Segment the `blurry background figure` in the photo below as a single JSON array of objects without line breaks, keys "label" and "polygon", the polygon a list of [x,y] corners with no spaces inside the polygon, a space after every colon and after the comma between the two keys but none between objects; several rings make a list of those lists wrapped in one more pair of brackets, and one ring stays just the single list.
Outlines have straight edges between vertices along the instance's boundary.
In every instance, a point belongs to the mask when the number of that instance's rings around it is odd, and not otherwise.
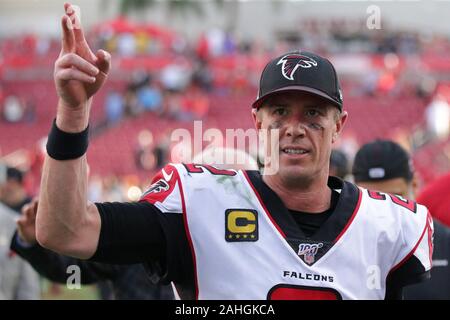
[{"label": "blurry background figure", "polygon": [[201,120],[205,118],[209,110],[210,102],[207,94],[206,94],[197,86],[194,85],[189,87],[188,94],[181,96],[179,102],[180,104],[177,109],[174,109],[171,113],[172,119],[179,121],[191,122],[195,120]]},{"label": "blurry background figure", "polygon": [[123,33],[118,37],[117,44],[118,53],[123,56],[131,56],[135,55],[136,49],[136,43],[133,34],[129,33]]},{"label": "blurry background figure", "polygon": [[[15,230],[15,221],[17,218],[17,213],[2,203],[0,201],[0,300],[11,300],[15,299],[22,300],[31,300],[40,299],[40,281],[38,275],[27,262],[12,252],[9,247],[10,240]],[[0,184],[3,185],[6,181],[6,167],[0,164],[0,178]]]},{"label": "blurry background figure", "polygon": [[173,92],[178,92],[183,90],[189,83],[191,76],[191,71],[188,69],[186,61],[183,59],[179,58],[172,63],[168,65],[163,68],[160,74],[160,80],[164,89]]},{"label": "blurry background figure", "polygon": [[192,79],[193,84],[198,86],[203,90],[207,92],[210,92],[213,88],[213,84],[214,78],[212,73],[208,65],[205,61],[199,59],[195,61],[195,62],[193,70]]},{"label": "blurry background figure", "polygon": [[133,300],[172,300],[174,297],[171,286],[155,285],[148,276],[146,272],[141,264],[125,265],[117,265],[91,262],[64,256],[43,248],[37,243],[35,234],[35,221],[38,204],[37,199],[25,207],[20,218],[17,223],[17,232],[14,234],[14,228],[6,242],[11,244],[11,249],[30,263],[37,272],[46,278],[57,283],[66,284],[69,276],[67,272],[69,266],[75,265],[80,268],[81,281],[80,285],[86,285],[95,283],[99,284],[99,288],[102,299]]},{"label": "blurry background figure", "polygon": [[225,34],[222,29],[217,28],[213,28],[207,32],[206,36],[208,44],[209,54],[213,56],[219,56],[223,54],[223,47],[225,38]]},{"label": "blurry background figure", "polygon": [[14,96],[9,96],[5,99],[3,107],[3,117],[6,122],[14,123],[19,122],[22,120],[25,112],[25,108],[18,97]]},{"label": "blurry background figure", "polygon": [[331,154],[330,163],[330,168],[329,175],[338,177],[345,180],[346,176],[350,173],[350,170],[348,158],[344,152],[340,150],[336,149],[334,149]]},{"label": "blurry background figure", "polygon": [[122,120],[124,114],[125,108],[125,102],[123,96],[119,92],[115,91],[110,91],[107,96],[105,103],[105,107],[106,119],[107,125],[113,125],[117,123]]},{"label": "blurry background figure", "polygon": [[445,97],[441,95],[437,95],[431,102],[427,107],[425,113],[427,128],[429,132],[433,138],[441,139],[441,140],[445,139],[449,136],[450,130],[450,107]]},{"label": "blurry background figure", "polygon": [[419,194],[416,200],[427,207],[434,218],[438,220],[450,228],[450,172],[440,177],[431,183],[426,186]]},{"label": "blurry background figure", "polygon": [[4,180],[0,182],[0,201],[9,207],[13,210],[18,214],[20,214],[21,209],[23,206],[31,201],[31,196],[27,192],[24,185],[24,177],[23,173],[19,170],[15,168],[3,166],[0,170],[4,170],[0,175],[4,176]]},{"label": "blurry background figure", "polygon": [[170,142],[170,135],[168,131],[167,134],[163,135],[153,148],[153,153],[156,161],[156,165],[155,169],[159,170],[160,169],[167,163],[169,154]]},{"label": "blurry background figure", "polygon": [[138,89],[136,93],[138,102],[144,111],[151,111],[160,114],[162,110],[163,105],[162,100],[163,99],[161,91],[158,84],[155,83],[151,75],[148,75],[145,82]]},{"label": "blurry background figure", "polygon": [[[354,160],[352,172],[354,176],[355,183],[364,188],[376,191],[398,195],[405,199],[410,199],[414,200],[417,190],[417,177],[415,177],[411,160],[408,153],[399,145],[391,141],[381,140],[363,145],[356,155]],[[415,285],[404,287],[404,299],[450,299],[450,268],[449,264],[450,256],[450,229],[434,219],[434,240],[433,267],[431,271],[431,280]],[[428,208],[432,214],[432,209]]]},{"label": "blurry background figure", "polygon": [[103,201],[111,202],[115,202],[120,201],[123,199],[123,195],[125,194],[125,185],[120,181],[118,177],[112,174],[111,174],[103,178],[103,192],[102,197]]},{"label": "blurry background figure", "polygon": [[378,140],[363,145],[356,154],[352,168],[352,172],[355,182],[364,188],[400,195],[411,200],[415,198],[414,192],[417,187],[417,179],[414,175],[411,161],[409,155],[401,146],[394,142],[386,140]]},{"label": "blurry background figure", "polygon": [[137,140],[137,145],[135,151],[135,162],[137,167],[141,169],[150,171],[155,169],[157,162],[156,158],[153,152],[154,140],[153,135],[151,131],[145,129],[139,132]]},{"label": "blurry background figure", "polygon": [[201,90],[201,88],[195,85],[194,85],[189,88],[189,94],[185,97],[183,105],[185,114],[177,117],[181,120],[185,120],[187,119],[191,121],[194,120],[205,120],[209,110],[210,104],[210,100],[207,94]]},{"label": "blurry background figure", "polygon": [[143,111],[142,107],[139,103],[137,95],[138,90],[144,86],[148,81],[149,77],[147,73],[142,71],[134,71],[131,76],[131,80],[127,83],[125,95],[125,107],[124,105],[125,111],[125,116],[130,117],[135,117],[142,113]]},{"label": "blurry background figure", "polygon": [[167,162],[170,144],[170,139],[169,135],[162,135],[158,141],[154,140],[152,132],[150,130],[144,129],[139,132],[137,140],[137,145],[135,149],[135,162],[137,167],[148,172],[155,171],[161,169],[165,164]]}]

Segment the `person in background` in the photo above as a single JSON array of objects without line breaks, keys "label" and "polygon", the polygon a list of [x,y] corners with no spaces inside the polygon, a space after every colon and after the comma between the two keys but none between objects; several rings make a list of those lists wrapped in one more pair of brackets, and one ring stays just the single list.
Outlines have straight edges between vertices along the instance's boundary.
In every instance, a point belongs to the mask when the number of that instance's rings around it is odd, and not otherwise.
[{"label": "person in background", "polygon": [[[17,213],[7,206],[0,202],[0,300],[36,300],[40,299],[40,289],[39,276],[26,261],[21,258],[10,251],[9,244],[9,240],[13,234],[15,229],[15,220],[17,217]],[[3,185],[6,179],[6,166],[0,165],[0,184]]]},{"label": "person in background", "polygon": [[107,125],[113,125],[121,121],[124,115],[125,103],[124,98],[120,92],[114,91],[110,91],[107,96],[105,103],[105,109]]},{"label": "person in background", "polygon": [[[399,145],[394,142],[385,140],[378,140],[362,146],[356,155],[353,166],[352,172],[354,176],[355,183],[364,188],[389,194],[401,196],[402,201],[414,200],[417,190],[417,178],[414,173],[411,160],[409,154]],[[448,264],[450,257],[450,230],[434,218],[434,240],[433,267],[431,271],[431,280],[429,281],[405,287],[404,294],[404,299],[450,299],[450,267]]]},{"label": "person in background", "polygon": [[3,109],[3,119],[7,122],[12,123],[16,123],[22,121],[24,114],[24,107],[21,100],[18,97],[14,96],[9,96],[5,99]]},{"label": "person in background", "polygon": [[331,153],[330,164],[330,176],[335,176],[340,178],[343,179],[350,173],[348,157],[346,155],[343,151],[337,149],[333,149]]},{"label": "person in background", "polygon": [[0,184],[0,201],[13,210],[19,214],[23,206],[31,201],[31,196],[27,192],[24,185],[24,177],[23,173],[19,170],[15,168],[11,167],[3,167],[3,170],[7,170],[3,174],[7,178],[2,182]]},{"label": "person in background", "polygon": [[[39,245],[36,240],[36,228],[35,221],[38,204],[37,198],[30,203],[23,207],[21,218],[17,221],[17,229],[16,233],[12,232],[9,239],[11,244],[11,250],[30,263],[33,268],[41,275],[54,282],[66,285],[68,278],[71,274],[67,272],[69,267],[75,265],[80,268],[81,284],[97,284],[102,283],[102,286],[110,285],[112,292],[112,297],[109,297],[110,290],[106,290],[108,299],[125,300],[174,300],[174,295],[171,286],[165,286],[153,283],[146,273],[143,266],[139,264],[127,265],[112,265],[85,261],[60,255],[44,248]],[[105,299],[105,294],[101,296]]]}]

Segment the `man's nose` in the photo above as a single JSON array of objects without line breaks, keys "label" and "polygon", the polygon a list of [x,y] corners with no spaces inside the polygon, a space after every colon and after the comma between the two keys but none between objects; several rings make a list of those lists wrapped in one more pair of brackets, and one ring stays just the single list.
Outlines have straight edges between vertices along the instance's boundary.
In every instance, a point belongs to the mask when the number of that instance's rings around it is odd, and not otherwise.
[{"label": "man's nose", "polygon": [[287,124],[286,135],[292,137],[300,137],[304,136],[306,132],[305,128],[305,124],[300,121],[296,120],[295,121],[291,121],[288,123]]}]

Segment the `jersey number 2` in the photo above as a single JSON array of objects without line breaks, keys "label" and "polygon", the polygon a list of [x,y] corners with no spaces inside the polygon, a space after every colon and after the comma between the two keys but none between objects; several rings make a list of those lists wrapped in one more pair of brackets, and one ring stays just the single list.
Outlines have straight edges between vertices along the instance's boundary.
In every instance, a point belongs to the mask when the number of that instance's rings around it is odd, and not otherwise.
[{"label": "jersey number 2", "polygon": [[[409,210],[414,213],[418,212],[417,211],[417,206],[416,202],[406,199],[400,198],[399,196],[395,195],[388,194],[393,203]],[[368,192],[369,197],[373,199],[380,200],[386,200],[386,195],[376,191],[367,190]]]},{"label": "jersey number 2", "polygon": [[235,171],[229,170],[219,169],[213,166],[209,165],[190,164],[186,164],[184,165],[189,173],[202,173],[204,172],[203,168],[204,169],[208,170],[211,174],[216,175],[220,175],[233,176],[237,175]]}]

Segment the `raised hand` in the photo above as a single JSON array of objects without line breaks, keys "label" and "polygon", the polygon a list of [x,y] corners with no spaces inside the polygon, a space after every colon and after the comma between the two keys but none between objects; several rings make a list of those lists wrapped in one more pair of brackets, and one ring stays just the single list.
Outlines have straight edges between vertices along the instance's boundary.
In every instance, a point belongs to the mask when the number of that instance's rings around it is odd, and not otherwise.
[{"label": "raised hand", "polygon": [[111,64],[111,58],[110,54],[103,50],[99,50],[94,54],[86,41],[80,20],[71,4],[65,3],[64,7],[66,13],[62,18],[61,22],[62,26],[62,50],[55,64],[54,77],[57,91],[61,106],[76,109],[80,109],[88,107],[88,103],[91,98],[103,85],[107,77]]},{"label": "raised hand", "polygon": [[23,206],[21,213],[21,217],[17,221],[17,228],[19,237],[28,244],[33,245],[36,243],[36,217],[38,205],[38,201],[36,197],[29,203]]}]

